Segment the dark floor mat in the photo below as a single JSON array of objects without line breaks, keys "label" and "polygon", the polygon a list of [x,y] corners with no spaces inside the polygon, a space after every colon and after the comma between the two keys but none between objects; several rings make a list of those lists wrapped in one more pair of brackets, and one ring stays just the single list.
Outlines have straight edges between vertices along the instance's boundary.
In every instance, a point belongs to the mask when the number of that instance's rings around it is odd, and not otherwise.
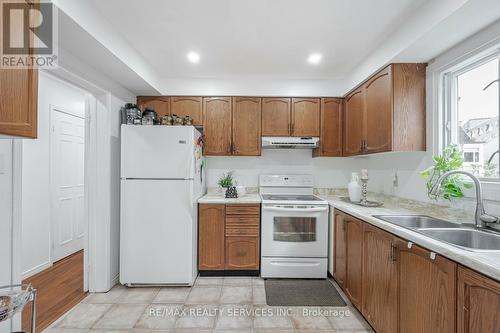
[{"label": "dark floor mat", "polygon": [[346,306],[346,303],[333,285],[329,280],[288,279],[266,279],[265,283],[266,301],[268,306]]}]

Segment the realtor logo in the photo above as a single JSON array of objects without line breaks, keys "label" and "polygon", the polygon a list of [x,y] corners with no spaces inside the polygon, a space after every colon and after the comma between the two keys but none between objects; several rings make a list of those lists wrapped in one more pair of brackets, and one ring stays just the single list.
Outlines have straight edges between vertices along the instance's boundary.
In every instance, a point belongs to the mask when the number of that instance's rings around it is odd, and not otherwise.
[{"label": "realtor logo", "polygon": [[52,3],[43,1],[35,3],[21,0],[16,1],[2,1],[1,12],[2,21],[1,28],[2,43],[1,44],[1,57],[0,68],[10,69],[31,68],[53,68],[57,67],[57,15],[56,8]]}]

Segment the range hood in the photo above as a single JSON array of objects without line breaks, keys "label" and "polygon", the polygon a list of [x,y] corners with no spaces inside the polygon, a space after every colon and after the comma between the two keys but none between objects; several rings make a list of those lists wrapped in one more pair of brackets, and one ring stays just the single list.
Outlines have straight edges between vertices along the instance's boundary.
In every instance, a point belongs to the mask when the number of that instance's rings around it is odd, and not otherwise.
[{"label": "range hood", "polygon": [[262,148],[265,149],[311,149],[319,147],[319,137],[262,137]]}]

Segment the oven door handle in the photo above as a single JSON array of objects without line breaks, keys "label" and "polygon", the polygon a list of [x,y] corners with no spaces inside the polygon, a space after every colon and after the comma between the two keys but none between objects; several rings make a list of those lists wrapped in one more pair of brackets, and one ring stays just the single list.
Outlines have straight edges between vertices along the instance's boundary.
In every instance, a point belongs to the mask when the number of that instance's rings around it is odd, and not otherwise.
[{"label": "oven door handle", "polygon": [[324,207],[312,208],[294,208],[274,207],[265,207],[264,205],[263,210],[269,211],[286,212],[301,212],[310,213],[319,212],[323,212],[328,210],[328,206]]}]

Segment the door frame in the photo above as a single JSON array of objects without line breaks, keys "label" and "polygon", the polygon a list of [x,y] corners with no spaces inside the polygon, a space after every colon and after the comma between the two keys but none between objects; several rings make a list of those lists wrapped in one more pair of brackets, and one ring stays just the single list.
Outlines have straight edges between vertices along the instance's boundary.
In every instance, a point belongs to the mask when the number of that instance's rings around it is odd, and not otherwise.
[{"label": "door frame", "polygon": [[[86,117],[64,108],[53,104],[49,104],[49,190],[50,200],[49,215],[51,222],[49,237],[50,241],[49,256],[51,265],[56,261],[54,261],[55,219],[55,213],[56,209],[54,184],[55,186],[54,167],[55,162],[54,159],[54,143],[55,138],[53,129],[55,125],[54,122],[54,112],[59,112],[85,120],[85,129],[87,126]],[[84,206],[84,220],[83,245],[84,257],[87,250],[85,245],[88,235],[87,231],[88,219],[86,216]],[[84,291],[88,291],[88,287],[85,282],[86,273],[84,267]],[[84,202],[86,201],[87,193],[85,178],[84,179],[84,194],[85,192]],[[84,147],[86,156],[87,151],[86,147],[87,143],[87,138],[85,137]],[[84,176],[85,174],[85,156],[84,158]]]}]

